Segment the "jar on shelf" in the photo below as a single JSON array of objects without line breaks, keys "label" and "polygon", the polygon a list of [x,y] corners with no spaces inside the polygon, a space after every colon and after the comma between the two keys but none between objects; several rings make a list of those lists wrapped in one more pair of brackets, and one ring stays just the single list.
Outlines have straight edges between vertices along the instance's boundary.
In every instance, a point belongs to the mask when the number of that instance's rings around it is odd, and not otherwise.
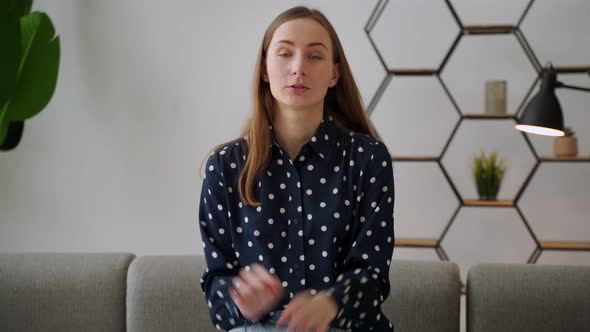
[{"label": "jar on shelf", "polygon": [[507,82],[504,80],[493,80],[485,82],[485,114],[507,114],[507,97],[506,99],[507,91]]},{"label": "jar on shelf", "polygon": [[554,143],[554,156],[562,158],[573,158],[578,156],[578,149],[577,138],[575,135],[575,133],[571,127],[566,127],[564,131],[565,135],[563,136],[556,137]]}]

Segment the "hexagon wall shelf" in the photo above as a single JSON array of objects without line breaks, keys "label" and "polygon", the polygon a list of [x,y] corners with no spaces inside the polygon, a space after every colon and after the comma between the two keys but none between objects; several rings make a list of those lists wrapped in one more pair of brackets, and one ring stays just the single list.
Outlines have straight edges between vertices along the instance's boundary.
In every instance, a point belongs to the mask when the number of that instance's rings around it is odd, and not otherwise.
[{"label": "hexagon wall shelf", "polygon": [[[494,259],[506,260],[508,256],[505,250],[494,256],[493,243],[484,241],[485,233],[480,240],[474,238],[464,239],[455,229],[466,222],[464,215],[474,214],[474,207],[483,207],[480,221],[467,226],[483,232],[504,232],[509,238],[518,240],[520,244],[511,249],[519,252],[510,259],[530,263],[536,263],[544,251],[547,258],[553,253],[572,251],[590,253],[590,242],[580,241],[561,241],[554,239],[539,239],[520,208],[520,199],[542,163],[567,163],[571,165],[590,161],[590,158],[573,158],[569,159],[539,156],[527,134],[515,130],[509,139],[518,140],[531,157],[521,178],[511,180],[516,184],[507,200],[483,201],[466,199],[461,195],[463,191],[452,178],[454,170],[444,166],[443,159],[446,154],[453,151],[449,146],[459,134],[459,128],[467,124],[474,125],[474,121],[506,122],[510,126],[514,125],[542,75],[549,68],[542,66],[522,31],[521,27],[535,0],[528,1],[523,10],[515,24],[464,25],[450,0],[441,2],[431,10],[427,10],[418,2],[409,6],[408,13],[388,7],[390,0],[379,0],[365,27],[365,32],[387,74],[367,107],[367,112],[376,125],[376,130],[388,145],[393,141],[387,123],[395,119],[410,119],[424,115],[408,114],[407,109],[422,109],[419,101],[404,98],[405,90],[414,88],[414,93],[423,87],[441,101],[441,109],[448,114],[456,111],[457,117],[449,116],[441,127],[451,132],[447,134],[439,130],[430,138],[436,143],[442,142],[439,155],[430,151],[421,155],[391,156],[394,164],[406,162],[428,162],[438,164],[443,176],[451,188],[445,192],[454,194],[460,205],[451,214],[439,237],[396,238],[396,247],[405,250],[429,250],[424,255],[412,254],[417,257],[433,257],[433,251],[442,260],[456,259],[461,264],[469,264],[473,257],[465,257],[463,252],[478,248],[484,260]],[[453,86],[454,78],[462,75],[461,70],[453,72],[453,66],[478,63],[470,57],[469,47],[490,47],[507,48],[508,57],[519,60],[516,76],[507,77],[531,84],[527,91],[518,91],[519,98],[524,97],[519,105],[509,105],[508,114],[496,115],[473,112],[473,106],[462,99],[470,95],[473,91],[461,91]],[[402,29],[418,36],[425,34],[435,34],[439,37],[431,48],[423,43],[412,45],[397,45],[393,42]],[[558,73],[590,73],[590,66],[564,66],[560,64],[552,69]],[[426,49],[437,58],[418,57],[414,59],[400,52],[404,47],[416,51]],[[507,215],[502,225],[491,223],[486,215]],[[431,18],[441,29],[430,29],[431,21],[420,25],[420,19]],[[505,68],[494,64],[493,70],[509,74],[515,68]],[[517,232],[506,234],[510,222]],[[404,106],[395,108],[389,105],[395,102]],[[407,63],[416,64],[417,68],[407,68]],[[406,109],[398,114],[392,110]],[[452,244],[460,244],[462,251]],[[419,142],[420,150],[425,145]],[[481,38],[487,38],[483,44]],[[436,14],[440,17],[432,18]]]}]

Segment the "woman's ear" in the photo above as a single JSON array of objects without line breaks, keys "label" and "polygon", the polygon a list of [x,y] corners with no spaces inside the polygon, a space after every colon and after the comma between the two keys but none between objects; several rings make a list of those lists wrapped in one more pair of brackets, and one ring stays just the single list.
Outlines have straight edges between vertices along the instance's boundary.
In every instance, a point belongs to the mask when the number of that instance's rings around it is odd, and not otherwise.
[{"label": "woman's ear", "polygon": [[334,87],[337,83],[339,79],[340,73],[339,69],[339,65],[338,63],[334,65],[333,70],[331,81],[330,83],[330,87]]}]

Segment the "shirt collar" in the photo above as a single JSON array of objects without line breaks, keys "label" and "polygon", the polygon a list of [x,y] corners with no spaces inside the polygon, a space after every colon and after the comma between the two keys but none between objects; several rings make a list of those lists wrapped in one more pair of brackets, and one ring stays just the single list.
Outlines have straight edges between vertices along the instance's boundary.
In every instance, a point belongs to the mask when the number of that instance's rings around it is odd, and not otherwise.
[{"label": "shirt collar", "polygon": [[[310,140],[305,144],[310,146],[312,150],[316,152],[323,160],[330,156],[331,152],[335,150],[335,146],[341,133],[335,126],[333,122],[333,118],[330,114],[328,108],[324,108],[323,118],[318,128]],[[272,145],[279,149],[282,155],[282,148],[277,140],[272,126],[270,126]]]}]

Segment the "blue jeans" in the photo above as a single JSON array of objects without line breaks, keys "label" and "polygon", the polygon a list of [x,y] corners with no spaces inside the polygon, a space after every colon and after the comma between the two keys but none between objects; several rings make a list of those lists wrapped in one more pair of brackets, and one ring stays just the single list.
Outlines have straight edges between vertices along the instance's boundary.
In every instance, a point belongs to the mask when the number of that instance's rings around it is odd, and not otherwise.
[{"label": "blue jeans", "polygon": [[[287,328],[279,328],[275,327],[276,323],[280,317],[282,312],[277,310],[272,316],[266,323],[262,324],[254,324],[242,327],[238,327],[231,330],[228,332],[287,332]],[[327,332],[346,332],[340,329],[334,328],[330,328]]]}]

